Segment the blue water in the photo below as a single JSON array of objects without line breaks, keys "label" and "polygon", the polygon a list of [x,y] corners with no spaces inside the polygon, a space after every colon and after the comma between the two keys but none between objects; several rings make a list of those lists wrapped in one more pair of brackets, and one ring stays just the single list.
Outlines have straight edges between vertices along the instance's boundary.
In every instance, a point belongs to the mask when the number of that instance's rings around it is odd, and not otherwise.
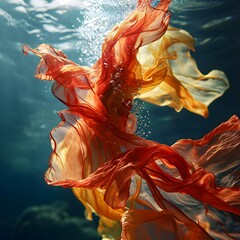
[{"label": "blue water", "polygon": [[[83,219],[84,215],[82,206],[74,197],[71,190],[47,186],[43,179],[44,172],[47,168],[48,160],[51,150],[48,135],[51,129],[59,123],[58,111],[65,108],[51,94],[50,90],[51,84],[34,79],[33,74],[39,59],[34,56],[24,56],[21,51],[21,45],[25,43],[34,48],[41,43],[48,43],[64,51],[70,59],[83,65],[92,65],[100,55],[101,43],[106,33],[130,11],[136,4],[134,0],[97,0],[0,0],[0,23],[1,29],[0,42],[0,86],[1,137],[0,142],[1,150],[0,187],[1,191],[0,200],[0,240],[15,239],[19,240],[38,239],[98,239],[95,230],[96,223],[86,223]],[[206,73],[213,69],[219,69],[225,71],[229,79],[231,87],[221,98],[216,100],[210,107],[210,115],[207,120],[184,110],[177,114],[173,109],[156,107],[144,104],[145,108],[140,111],[142,117],[139,133],[149,138],[163,143],[172,144],[180,138],[200,138],[206,133],[234,114],[240,115],[240,93],[239,88],[240,64],[240,30],[239,26],[240,0],[173,0],[171,8],[172,15],[171,24],[177,27],[181,27],[190,32],[196,38],[196,53],[193,54],[201,71]]]}]

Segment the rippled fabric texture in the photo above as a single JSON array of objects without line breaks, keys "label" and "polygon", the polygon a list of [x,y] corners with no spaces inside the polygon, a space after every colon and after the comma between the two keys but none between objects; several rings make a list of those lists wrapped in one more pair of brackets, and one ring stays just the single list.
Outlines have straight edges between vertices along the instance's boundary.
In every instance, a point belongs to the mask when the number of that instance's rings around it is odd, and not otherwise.
[{"label": "rippled fabric texture", "polygon": [[239,169],[238,163],[240,156],[240,126],[238,118],[234,116],[230,119],[199,140],[180,140],[172,146],[165,145],[144,139],[136,135],[137,119],[132,111],[132,101],[136,98],[161,106],[171,106],[177,111],[185,108],[194,113],[207,117],[209,104],[224,93],[228,86],[228,80],[223,72],[215,70],[206,75],[201,74],[189,51],[194,49],[194,40],[186,31],[169,26],[170,14],[168,10],[171,0],[164,0],[154,5],[148,0],[139,0],[136,9],[107,35],[102,46],[102,56],[92,67],[80,66],[70,60],[59,50],[45,44],[32,49],[25,45],[22,50],[27,54],[29,50],[41,58],[35,77],[44,80],[55,80],[51,92],[69,108],[59,113],[62,121],[50,134],[53,151],[50,159],[49,168],[45,175],[46,182],[50,185],[74,188],[73,192],[86,208],[86,219],[92,219],[92,212],[100,217],[98,231],[104,239],[202,239],[233,239],[239,236],[237,232],[238,224],[230,227],[220,214],[225,212],[225,219],[240,214]]}]

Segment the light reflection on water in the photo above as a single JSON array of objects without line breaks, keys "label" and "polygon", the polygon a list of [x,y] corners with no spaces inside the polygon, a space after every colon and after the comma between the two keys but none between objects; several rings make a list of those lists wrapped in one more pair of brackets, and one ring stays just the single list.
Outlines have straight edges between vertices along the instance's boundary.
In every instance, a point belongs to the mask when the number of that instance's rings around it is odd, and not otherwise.
[{"label": "light reflection on water", "polygon": [[[31,0],[27,1],[21,0],[4,0],[0,2],[0,18],[1,22],[13,30],[22,31],[22,33],[27,35],[27,43],[35,45],[45,41],[64,51],[73,51],[78,53],[78,60],[80,64],[92,65],[100,55],[101,49],[101,44],[106,34],[116,23],[121,21],[136,4],[136,0],[125,0],[117,1],[107,0],[95,1],[91,0],[87,1],[61,0],[45,1],[47,0]],[[197,26],[200,30],[204,29],[205,32],[209,30],[225,27],[225,31],[232,31],[232,25],[236,23],[239,19],[235,19],[237,15],[232,16],[228,9],[236,6],[237,10],[240,2],[237,0],[228,1],[224,0],[173,0],[171,6],[171,11],[173,15],[171,23],[178,27],[183,27],[187,26],[195,28]],[[200,32],[197,34],[193,33],[195,38],[200,38],[197,44],[203,45],[212,40],[216,43],[220,38],[214,40],[214,36],[208,36],[204,38],[204,33]],[[19,38],[13,43],[20,47],[22,43]],[[224,11],[219,8],[224,7]]]},{"label": "light reflection on water", "polygon": [[[28,1],[18,0],[3,0],[0,4],[0,20],[10,28],[20,30],[31,37],[32,41],[28,41],[28,44],[46,42],[64,50],[71,51],[77,50],[81,56],[79,57],[80,63],[89,65],[93,64],[100,55],[101,44],[105,35],[115,24],[123,19],[129,11],[133,9],[135,1],[131,0],[117,1],[107,0],[95,1],[91,0],[87,1],[59,0],[48,1],[42,0],[32,0]],[[19,47],[22,43],[17,42]]]}]

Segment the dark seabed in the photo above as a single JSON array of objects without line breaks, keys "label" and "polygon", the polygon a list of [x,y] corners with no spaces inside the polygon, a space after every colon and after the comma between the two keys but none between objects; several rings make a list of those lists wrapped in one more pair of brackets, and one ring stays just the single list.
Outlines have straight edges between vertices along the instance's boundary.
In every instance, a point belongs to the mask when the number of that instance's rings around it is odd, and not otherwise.
[{"label": "dark seabed", "polygon": [[[69,189],[63,189],[59,187],[48,187],[44,181],[43,175],[48,166],[48,160],[51,150],[49,139],[49,131],[61,121],[56,112],[65,108],[51,94],[51,83],[41,81],[34,79],[33,75],[39,59],[34,56],[25,57],[21,51],[22,44],[26,43],[34,48],[41,43],[47,43],[64,51],[69,58],[82,65],[91,65],[99,57],[101,43],[104,35],[134,7],[135,1],[131,0],[122,0],[118,1],[108,0],[0,0],[0,23],[1,29],[0,60],[1,138],[1,162],[0,175],[1,179],[0,214],[0,240],[59,239],[100,239],[96,232],[96,221],[88,222],[84,221],[84,208],[75,198]],[[207,120],[184,110],[179,113],[166,107],[158,107],[137,103],[138,112],[140,120],[139,134],[162,143],[172,144],[179,139],[184,138],[198,139],[234,114],[240,115],[240,93],[239,88],[240,64],[240,0],[173,0],[171,8],[172,15],[171,24],[177,27],[181,27],[190,32],[196,40],[196,53],[193,54],[201,71],[206,74],[213,69],[223,70],[229,78],[230,88],[222,97],[211,104],[209,108],[210,114]]]}]

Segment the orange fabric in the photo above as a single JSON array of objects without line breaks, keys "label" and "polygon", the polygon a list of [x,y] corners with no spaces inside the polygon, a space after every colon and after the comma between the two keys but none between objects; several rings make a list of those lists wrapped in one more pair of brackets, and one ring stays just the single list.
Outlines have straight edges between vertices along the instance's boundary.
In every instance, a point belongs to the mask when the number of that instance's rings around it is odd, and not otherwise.
[{"label": "orange fabric", "polygon": [[[137,117],[131,112],[132,102],[136,97],[160,106],[170,106],[179,111],[184,108],[206,117],[208,113],[207,106],[228,88],[228,80],[222,71],[214,70],[205,76],[199,71],[195,62],[191,57],[190,50],[194,50],[194,40],[186,31],[169,26],[170,14],[168,10],[171,0],[163,0],[154,7],[151,6],[152,0],[139,0],[136,9],[107,35],[102,46],[102,55],[92,68],[78,65],[67,58],[65,54],[44,43],[34,50],[24,44],[23,51],[26,55],[29,50],[41,58],[35,76],[42,80],[55,80],[52,89],[54,95],[69,108],[59,113],[62,121],[50,134],[51,142],[53,150],[45,177],[47,184],[73,188],[74,193],[86,208],[86,217],[90,220],[93,212],[100,217],[98,232],[106,239],[153,239],[153,237],[167,239],[210,239],[216,232],[211,227],[210,223],[220,222],[211,210],[198,212],[186,210],[185,205],[180,208],[179,204],[188,201],[199,206],[209,207],[240,215],[239,202],[240,198],[239,185],[239,170],[236,170],[239,159],[240,124],[236,115],[200,140],[181,140],[172,146],[168,146],[141,138],[134,134],[137,127]],[[224,172],[226,177],[232,178],[228,171],[234,168],[236,181],[226,184],[218,184],[218,177]],[[225,229],[222,222],[225,236],[232,237]]]},{"label": "orange fabric", "polygon": [[173,239],[186,240],[193,239],[200,240],[205,239],[203,240],[208,240],[212,239],[203,229],[199,230],[197,226],[193,224],[190,227],[179,221],[172,215],[166,211],[159,212],[146,210],[130,210],[125,213],[122,219],[123,230],[122,237],[124,239],[134,240],[135,239],[144,239],[148,240],[155,239]]},{"label": "orange fabric", "polygon": [[120,239],[121,233],[121,228],[120,221],[125,211],[125,209],[113,209],[108,205],[106,203],[103,198],[103,191],[95,189],[77,188],[73,188],[73,192],[74,194],[82,203],[86,209],[85,212],[86,219],[91,220],[92,220],[92,213],[94,213],[98,215],[100,219],[99,221],[99,225],[98,230],[99,234],[106,238],[110,237],[116,239]]}]

